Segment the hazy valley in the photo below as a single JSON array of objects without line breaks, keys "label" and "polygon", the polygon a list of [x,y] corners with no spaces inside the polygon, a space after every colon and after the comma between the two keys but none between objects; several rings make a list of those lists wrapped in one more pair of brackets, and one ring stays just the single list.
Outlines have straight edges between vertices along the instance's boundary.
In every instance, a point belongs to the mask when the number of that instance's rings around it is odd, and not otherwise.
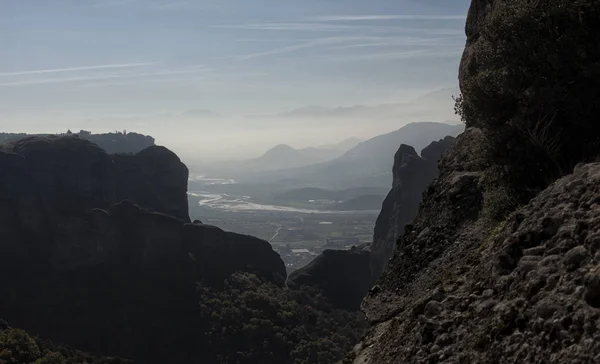
[{"label": "hazy valley", "polygon": [[595,91],[600,87],[600,51],[598,43],[600,8],[594,0],[349,1],[229,2],[169,2],[162,0],[2,2],[3,52],[0,61],[0,259],[0,364],[267,364],[600,363],[600,109]]}]

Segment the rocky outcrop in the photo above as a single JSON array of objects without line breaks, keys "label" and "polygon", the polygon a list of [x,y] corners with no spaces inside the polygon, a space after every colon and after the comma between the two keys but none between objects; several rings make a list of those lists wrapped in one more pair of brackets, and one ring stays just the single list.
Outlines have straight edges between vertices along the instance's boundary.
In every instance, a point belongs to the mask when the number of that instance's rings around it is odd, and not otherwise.
[{"label": "rocky outcrop", "polygon": [[130,199],[144,207],[188,221],[187,188],[188,172],[187,168],[174,153],[163,147],[150,147],[134,155],[109,155],[103,150],[91,142],[75,137],[28,137],[6,147],[0,154],[0,183],[4,188],[0,192],[0,199],[11,202],[21,214],[22,220],[34,221],[38,225],[50,223],[57,217],[96,208],[107,208],[124,199]]},{"label": "rocky outcrop", "polygon": [[[357,364],[372,363],[593,363],[600,362],[600,321],[598,273],[600,266],[599,221],[600,163],[578,164],[572,174],[564,176],[570,168],[561,169],[561,179],[552,181],[535,154],[515,159],[509,151],[522,141],[514,138],[506,147],[493,144],[501,128],[519,128],[533,116],[498,96],[502,93],[513,93],[522,106],[543,109],[546,88],[523,81],[523,74],[543,80],[547,79],[530,72],[530,59],[558,59],[551,71],[561,101],[552,106],[560,108],[557,114],[568,112],[571,104],[582,105],[581,100],[564,91],[564,87],[581,86],[578,92],[588,94],[597,78],[579,84],[570,77],[570,67],[584,68],[587,63],[567,62],[555,53],[554,40],[565,35],[564,44],[580,41],[589,46],[587,23],[599,18],[597,12],[586,18],[584,8],[597,9],[595,2],[580,2],[567,6],[561,2],[506,2],[491,0],[473,0],[466,26],[468,38],[460,69],[460,80],[464,101],[468,101],[467,126],[482,125],[484,129],[469,128],[441,160],[439,178],[427,188],[418,215],[398,242],[397,250],[381,278],[363,301],[362,307],[373,327],[346,361]],[[525,58],[502,58],[516,74],[499,68],[498,76],[504,88],[496,89],[488,84],[496,79],[491,69],[482,69],[482,64],[501,53],[511,41],[520,42],[524,36],[537,45],[539,31],[551,28],[554,33],[541,41],[541,52],[524,50]],[[595,134],[586,132],[588,126],[567,118],[564,125],[581,138],[554,139],[561,151]],[[492,212],[504,202],[495,197],[499,190],[501,198],[520,196],[523,204],[506,218]],[[485,20],[494,16],[496,26],[505,24],[510,30],[503,42],[483,35],[493,25]],[[567,154],[568,165],[587,160],[598,148]],[[530,188],[530,178],[545,178],[543,191]],[[507,154],[509,162],[499,164],[498,151]],[[493,120],[475,120],[474,115],[493,115]],[[511,191],[501,182],[509,176]],[[586,117],[593,120],[595,114],[586,108]],[[552,121],[544,122],[544,138]],[[534,23],[536,32],[528,32],[530,23]],[[538,138],[539,127],[530,137]],[[475,83],[480,93],[471,92]],[[519,87],[527,88],[522,98]],[[581,55],[586,56],[585,47],[580,47]],[[506,114],[504,109],[521,114]],[[521,198],[530,195],[536,196],[529,200]],[[517,14],[515,19],[502,19]]]},{"label": "rocky outcrop", "polygon": [[[77,133],[68,132],[65,134],[59,134],[56,136],[67,136],[78,137],[82,139],[87,140],[95,144],[108,153],[113,154],[121,153],[134,154],[155,145],[155,141],[153,137],[136,133],[118,132],[114,133],[94,134],[88,131],[82,130]],[[52,136],[49,134],[40,134],[36,135],[21,133],[0,133],[0,144],[12,143],[30,137],[47,137]]]},{"label": "rocky outcrop", "polygon": [[285,265],[267,242],[253,237],[227,232],[212,226],[188,222],[186,195],[187,169],[173,153],[162,147],[152,147],[132,156],[111,156],[90,142],[73,137],[53,138],[26,138],[0,153],[0,275],[11,278],[0,283],[0,311],[11,324],[54,341],[104,355],[115,355],[134,359],[141,363],[185,363],[201,360],[206,342],[202,340],[206,328],[200,318],[196,285],[217,286],[234,271],[255,272],[260,277],[282,286],[286,276]]},{"label": "rocky outcrop", "polygon": [[130,199],[142,206],[189,222],[189,215],[187,197],[187,184],[189,172],[187,168],[174,153],[164,147],[152,146],[134,155],[115,155],[111,156],[114,162],[115,170],[115,178],[117,182],[116,194],[117,200]]},{"label": "rocky outcrop", "polygon": [[419,156],[412,147],[403,144],[395,155],[393,171],[393,183],[392,188],[383,203],[381,212],[376,222],[372,247],[371,269],[373,277],[379,277],[385,268],[394,251],[398,237],[404,233],[404,227],[412,221],[417,213],[423,192],[438,174],[438,161],[454,141],[455,138],[449,136],[439,141],[434,142],[424,149]]},{"label": "rocky outcrop", "polygon": [[[411,233],[402,240],[402,246],[377,290],[406,297],[397,299],[395,312],[388,311],[388,316],[374,315],[375,305],[370,305],[371,318],[378,317],[379,321],[356,352],[354,363],[441,362],[471,363],[546,362],[591,363],[600,360],[600,302],[598,298],[600,262],[600,247],[598,240],[600,213],[597,202],[600,191],[600,164],[579,165],[573,174],[557,181],[505,221],[494,228],[468,227],[468,215],[462,218],[458,228],[447,225],[448,239],[428,240],[436,233],[427,231],[426,218],[439,215],[424,206]],[[436,249],[429,259],[421,260],[420,250]],[[412,262],[401,257],[405,254],[412,254]],[[467,236],[478,231],[488,235]],[[371,302],[382,294],[373,292]]]},{"label": "rocky outcrop", "polygon": [[[470,128],[460,135],[439,163],[440,176],[425,190],[417,218],[405,230],[405,234],[399,239],[395,254],[375,287],[366,297],[362,305],[368,319],[373,323],[384,321],[392,317],[423,292],[433,288],[434,277],[441,274],[443,268],[438,264],[429,264],[442,256],[444,251],[459,239],[465,239],[471,242],[477,239],[475,223],[478,219],[483,199],[483,192],[480,186],[484,164],[479,158],[481,154],[477,146],[484,142],[482,133],[477,129]],[[465,228],[474,230],[465,233]],[[433,271],[424,271],[428,267]],[[449,265],[455,263],[448,260]]]},{"label": "rocky outcrop", "polygon": [[110,154],[124,153],[133,154],[138,153],[145,149],[155,145],[155,141],[153,137],[131,132],[117,133],[95,134],[85,131],[80,131],[77,135],[81,138],[91,141]]},{"label": "rocky outcrop", "polygon": [[360,303],[373,284],[372,278],[369,266],[370,262],[370,252],[362,246],[348,250],[326,250],[309,264],[291,274],[287,283],[288,287],[292,289],[299,289],[303,286],[317,287],[334,306],[354,312],[360,308]]},{"label": "rocky outcrop", "polygon": [[405,225],[411,222],[417,213],[422,193],[438,174],[438,161],[449,147],[454,143],[455,138],[449,136],[439,141],[434,142],[424,149],[419,157],[413,147],[402,144],[396,154],[393,170],[394,180],[393,187],[383,203],[382,209],[375,226],[373,243],[346,251],[325,251],[310,264],[289,275],[288,286],[294,290],[304,286],[317,287],[337,307],[349,310],[358,310],[363,299],[383,271],[394,251],[398,237],[403,234]]}]

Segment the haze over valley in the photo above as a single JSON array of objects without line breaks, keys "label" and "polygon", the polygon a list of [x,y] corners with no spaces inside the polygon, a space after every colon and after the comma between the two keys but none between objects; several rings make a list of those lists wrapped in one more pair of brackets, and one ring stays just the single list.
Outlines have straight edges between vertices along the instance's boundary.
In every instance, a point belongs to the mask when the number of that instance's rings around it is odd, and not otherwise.
[{"label": "haze over valley", "polygon": [[191,364],[600,363],[600,106],[596,97],[600,84],[600,7],[597,0],[251,0],[0,0],[0,364]]}]

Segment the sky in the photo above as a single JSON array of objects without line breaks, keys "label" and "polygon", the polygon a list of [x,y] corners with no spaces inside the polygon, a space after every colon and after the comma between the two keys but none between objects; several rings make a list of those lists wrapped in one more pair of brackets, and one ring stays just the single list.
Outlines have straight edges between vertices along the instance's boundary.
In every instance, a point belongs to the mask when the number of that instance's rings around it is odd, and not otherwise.
[{"label": "sky", "polygon": [[197,160],[220,160],[259,153],[270,145],[285,143],[298,147],[334,142],[350,137],[366,138],[397,129],[411,121],[458,121],[453,113],[451,96],[457,94],[457,69],[465,41],[464,26],[469,0],[90,0],[0,0],[0,132],[56,132],[85,129],[94,132],[125,130],[154,135],[158,143]]}]

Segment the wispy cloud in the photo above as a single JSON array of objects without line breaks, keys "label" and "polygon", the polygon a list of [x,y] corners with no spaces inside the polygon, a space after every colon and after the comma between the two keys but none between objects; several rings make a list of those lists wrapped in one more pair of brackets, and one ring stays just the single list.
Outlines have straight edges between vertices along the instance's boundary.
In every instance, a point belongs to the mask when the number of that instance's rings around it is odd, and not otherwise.
[{"label": "wispy cloud", "polygon": [[386,47],[390,49],[407,46],[412,47],[417,46],[430,48],[447,46],[456,43],[457,49],[463,47],[459,44],[463,37],[455,36],[442,37],[418,36],[368,36],[345,36],[321,38],[310,40],[295,44],[276,48],[266,51],[248,54],[231,56],[220,58],[221,59],[248,60],[263,57],[284,54],[309,49],[322,47],[325,50],[350,50],[358,48],[373,47]]},{"label": "wispy cloud", "polygon": [[0,77],[30,75],[51,73],[55,73],[72,72],[92,70],[112,69],[117,68],[127,68],[149,66],[159,64],[159,62],[147,62],[143,63],[133,63],[121,64],[99,65],[90,66],[74,67],[67,68],[49,69],[40,70],[22,71],[14,72],[0,73]]},{"label": "wispy cloud", "polygon": [[209,27],[216,28],[249,30],[264,30],[287,31],[326,31],[337,32],[357,29],[357,25],[330,24],[322,23],[300,22],[294,22],[274,23],[267,22],[263,23],[232,24],[217,25],[213,25]]},{"label": "wispy cloud", "polygon": [[443,28],[428,28],[408,27],[384,23],[357,24],[357,22],[350,22],[346,23],[338,22],[314,22],[286,22],[270,23],[272,22],[258,23],[230,24],[214,25],[208,26],[214,28],[259,31],[269,31],[310,32],[329,32],[361,34],[395,33],[404,32],[418,33],[436,35],[464,35],[464,31],[462,23],[455,23],[461,25],[454,28],[449,27]]},{"label": "wispy cloud", "polygon": [[342,21],[374,21],[397,20],[465,20],[466,16],[464,15],[334,15],[330,16],[323,16],[308,18],[306,20],[315,21],[329,22]]},{"label": "wispy cloud", "polygon": [[244,60],[248,60],[261,57],[283,54],[317,47],[337,44],[355,41],[363,41],[370,39],[370,37],[355,37],[349,36],[347,37],[332,37],[315,39],[297,44],[277,48],[267,51],[229,57],[231,59]]},{"label": "wispy cloud", "polygon": [[22,86],[46,84],[68,83],[86,81],[96,81],[116,79],[136,78],[141,77],[158,77],[184,74],[201,73],[209,73],[215,70],[204,68],[192,68],[194,69],[174,70],[161,70],[153,72],[131,73],[109,74],[105,74],[90,76],[81,76],[57,78],[31,79],[8,82],[0,83],[0,86],[8,87],[13,86]]},{"label": "wispy cloud", "polygon": [[443,46],[448,45],[454,42],[458,45],[463,38],[464,37],[458,36],[436,37],[413,36],[399,37],[369,37],[373,39],[368,42],[331,47],[330,49],[346,49],[370,47],[383,47],[420,46]]},{"label": "wispy cloud", "polygon": [[460,55],[462,51],[461,49],[451,50],[440,50],[421,49],[417,50],[412,50],[392,52],[384,52],[345,56],[323,56],[319,58],[330,61],[362,61],[385,60],[402,60],[418,58],[443,58],[456,57]]}]

